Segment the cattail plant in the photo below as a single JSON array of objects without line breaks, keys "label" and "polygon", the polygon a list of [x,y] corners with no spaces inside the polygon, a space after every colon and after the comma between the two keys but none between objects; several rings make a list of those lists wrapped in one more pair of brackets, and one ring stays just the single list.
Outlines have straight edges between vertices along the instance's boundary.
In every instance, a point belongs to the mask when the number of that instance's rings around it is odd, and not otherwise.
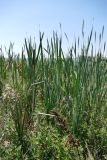
[{"label": "cattail plant", "polygon": [[[102,32],[99,37],[98,45],[98,49],[94,48],[93,40],[96,45],[97,37],[96,32],[94,32],[93,26],[88,37],[87,41],[85,41],[84,24],[83,21],[82,32],[82,41],[81,43],[80,38],[76,39],[73,44],[69,47],[67,55],[63,51],[62,39],[62,35],[59,36],[57,32],[53,32],[52,39],[48,40],[46,46],[43,44],[44,33],[39,32],[39,46],[31,39],[33,38],[26,39],[23,47],[21,55],[15,55],[13,51],[13,47],[11,43],[8,53],[8,59],[4,55],[0,55],[0,96],[4,99],[5,103],[4,104],[8,106],[8,109],[11,114],[17,134],[19,143],[21,147],[22,154],[33,158],[32,144],[30,142],[29,133],[33,132],[36,128],[37,112],[35,111],[43,112],[43,115],[46,115],[46,125],[49,125],[52,120],[49,116],[51,112],[59,125],[59,133],[62,137],[64,134],[68,134],[68,139],[67,143],[76,146],[82,145],[84,149],[84,154],[88,153],[86,145],[90,147],[90,153],[93,153],[97,149],[95,157],[101,154],[101,150],[104,146],[107,146],[105,139],[101,136],[107,131],[105,123],[107,119],[106,109],[107,103],[107,58],[103,56],[106,52],[106,42],[102,43],[104,31],[104,26]],[[100,143],[102,144],[102,148],[97,145]],[[60,109],[60,113],[54,112]],[[107,147],[105,147],[104,151],[107,155],[106,151]],[[99,130],[98,125],[100,126],[101,131]],[[52,127],[56,127],[55,126],[51,123]],[[61,117],[59,114],[64,115]],[[65,117],[66,121],[62,118]],[[5,88],[3,92],[3,87]],[[68,38],[66,34],[67,40]]]}]

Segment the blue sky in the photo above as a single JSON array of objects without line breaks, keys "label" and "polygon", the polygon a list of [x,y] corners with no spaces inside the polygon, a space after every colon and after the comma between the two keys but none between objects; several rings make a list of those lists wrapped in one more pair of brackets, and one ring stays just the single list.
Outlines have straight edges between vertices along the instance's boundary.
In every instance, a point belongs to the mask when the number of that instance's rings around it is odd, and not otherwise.
[{"label": "blue sky", "polygon": [[107,37],[107,20],[106,22],[107,14],[107,0],[0,0],[0,45],[8,47],[10,42],[14,42],[14,50],[19,53],[24,42],[24,38],[30,36],[34,37],[38,42],[38,36],[39,30],[43,31],[45,33],[45,37],[49,37],[52,35],[52,31],[56,29],[59,33],[60,31],[60,24],[59,26],[60,22],[62,26],[62,32],[67,34],[70,40],[70,42],[73,42],[74,38],[74,37],[81,36],[81,31],[83,19],[84,19],[85,23],[85,31],[86,35],[90,32],[92,25],[94,26],[94,30],[96,30],[98,36],[102,29],[103,24],[105,28],[104,40],[105,39],[106,41]]}]

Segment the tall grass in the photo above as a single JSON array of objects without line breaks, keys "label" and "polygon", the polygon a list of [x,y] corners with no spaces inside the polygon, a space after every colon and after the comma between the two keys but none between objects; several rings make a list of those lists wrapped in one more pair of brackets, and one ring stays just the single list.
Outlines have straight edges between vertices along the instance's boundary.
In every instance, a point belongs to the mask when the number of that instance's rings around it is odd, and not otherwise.
[{"label": "tall grass", "polygon": [[[47,115],[53,113],[52,111],[62,114],[66,119],[69,125],[69,129],[72,134],[79,140],[81,144],[84,149],[84,155],[86,155],[86,148],[87,150],[86,143],[90,146],[90,149],[94,157],[100,156],[103,150],[104,154],[106,154],[107,144],[105,138],[106,127],[105,122],[107,118],[106,109],[107,101],[106,103],[107,95],[107,58],[102,56],[104,55],[106,46],[104,42],[103,52],[99,49],[95,55],[92,43],[93,29],[92,29],[88,38],[88,41],[86,45],[84,43],[81,49],[81,53],[78,55],[79,44],[79,40],[74,42],[74,43],[68,51],[68,56],[65,55],[62,48],[62,35],[60,38],[57,33],[53,31],[53,36],[49,42],[47,39],[47,47],[44,47],[42,42],[44,34],[40,33],[40,37],[39,46],[32,42],[31,37],[29,40],[25,39],[25,44],[21,57],[13,55],[12,46],[8,52],[8,56],[7,60],[2,54],[0,60],[0,96],[2,92],[2,80],[6,83],[8,82],[13,90],[15,91],[14,98],[14,105],[10,103],[10,108],[14,124],[16,129],[23,154],[26,154],[33,159],[33,155],[31,150],[27,149],[31,147],[31,143],[28,140],[28,134],[34,127],[34,113],[37,119],[37,110],[46,113]],[[104,27],[100,36],[99,42],[100,44],[103,37]],[[50,118],[46,115],[48,124],[50,122]],[[82,29],[83,40],[84,38],[84,30]],[[25,57],[25,51],[28,54]],[[46,57],[45,55],[49,55]]]}]

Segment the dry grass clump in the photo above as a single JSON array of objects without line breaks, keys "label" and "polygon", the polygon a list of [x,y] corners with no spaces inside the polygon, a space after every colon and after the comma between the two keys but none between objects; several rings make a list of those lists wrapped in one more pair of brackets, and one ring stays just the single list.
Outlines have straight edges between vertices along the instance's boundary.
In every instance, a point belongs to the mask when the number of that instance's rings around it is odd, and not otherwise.
[{"label": "dry grass clump", "polygon": [[15,89],[12,88],[9,84],[5,84],[4,91],[3,89],[2,97],[4,102],[7,101],[8,103],[12,103],[12,104],[16,102],[16,100],[17,102],[20,96],[19,95],[15,90]]}]

